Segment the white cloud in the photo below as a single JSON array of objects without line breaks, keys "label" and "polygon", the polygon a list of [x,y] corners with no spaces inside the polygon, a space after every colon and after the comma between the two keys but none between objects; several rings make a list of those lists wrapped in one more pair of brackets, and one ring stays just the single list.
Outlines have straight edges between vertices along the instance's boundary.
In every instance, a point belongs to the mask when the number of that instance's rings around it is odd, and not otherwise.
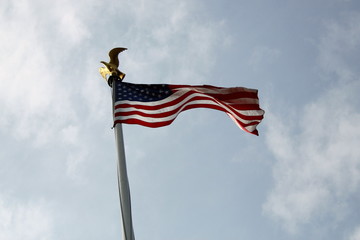
[{"label": "white cloud", "polygon": [[360,238],[360,226],[356,228],[350,237],[349,240],[359,240]]},{"label": "white cloud", "polygon": [[79,167],[81,163],[83,163],[86,159],[88,156],[88,151],[80,148],[81,149],[79,149],[68,154],[66,163],[67,167],[67,173],[72,179],[77,180],[77,183],[84,183],[85,179],[82,177],[81,173],[83,169]]},{"label": "white cloud", "polygon": [[298,119],[286,118],[286,121],[299,121],[300,133],[290,134],[286,128],[290,128],[287,123],[268,113],[267,120],[269,128],[267,143],[277,159],[274,171],[275,188],[269,195],[264,208],[267,213],[280,220],[290,232],[295,232],[300,224],[304,224],[326,212],[340,218],[344,213],[343,206],[347,206],[347,198],[360,192],[360,150],[356,147],[360,145],[360,111],[352,104],[350,99],[355,96],[357,91],[360,91],[360,85],[356,83],[331,91],[316,102],[309,104],[303,111],[299,112]]},{"label": "white cloud", "polygon": [[80,9],[76,9],[69,4],[63,5],[64,4],[59,5],[56,9],[56,14],[59,18],[58,31],[63,37],[66,40],[74,44],[78,44],[82,42],[85,39],[89,37],[90,33],[88,29],[88,26],[84,23],[82,19],[77,16],[82,12],[77,11]]},{"label": "white cloud", "polygon": [[81,174],[83,168],[80,167],[83,162],[89,157],[89,151],[86,147],[79,135],[79,127],[72,125],[70,125],[61,130],[60,135],[64,144],[68,150],[66,162],[67,172],[68,176],[75,180],[79,183],[83,183],[84,179]]},{"label": "white cloud", "polygon": [[79,140],[79,130],[77,126],[70,125],[61,130],[61,134],[64,142],[70,144],[76,144]]},{"label": "white cloud", "polygon": [[[7,71],[0,71],[0,107],[2,111],[0,118],[1,133],[23,141],[29,141],[31,146],[38,147],[60,143],[67,145],[68,172],[75,175],[79,163],[89,155],[81,146],[86,140],[81,129],[91,126],[93,122],[111,119],[111,98],[109,92],[104,93],[100,76],[96,70],[100,65],[99,61],[108,59],[96,59],[96,47],[88,42],[89,38],[103,36],[105,42],[112,42],[108,38],[122,41],[129,50],[124,68],[133,82],[175,82],[208,83],[207,77],[215,63],[216,49],[223,44],[226,38],[222,33],[223,22],[214,22],[202,20],[198,5],[191,1],[150,1],[128,1],[118,4],[108,1],[101,3],[85,1],[74,2],[66,0],[53,2],[34,0],[5,1],[0,16],[0,30],[5,37],[1,39],[0,66]],[[122,21],[128,17],[133,20],[129,25],[122,25]],[[116,19],[109,25],[106,19]],[[83,123],[82,119],[89,119],[92,121]],[[104,57],[109,49],[104,48]],[[89,49],[81,47],[86,45]],[[78,77],[82,76],[80,83]]]},{"label": "white cloud", "polygon": [[[59,173],[59,176],[66,176],[80,184],[86,182],[83,174],[90,166],[84,162],[94,157],[90,154],[99,150],[90,149],[87,131],[95,127],[94,134],[102,133],[98,124],[100,120],[110,131],[111,123],[102,121],[111,119],[111,98],[106,85],[102,80],[97,70],[100,60],[106,60],[109,48],[120,46],[129,47],[124,60],[120,56],[121,67],[127,74],[130,82],[148,82],[209,83],[207,77],[214,65],[218,48],[229,40],[222,30],[224,23],[202,18],[203,14],[193,1],[133,1],[113,2],[108,1],[97,3],[90,1],[55,1],[31,0],[5,1],[6,10],[0,10],[0,30],[5,38],[0,39],[0,66],[7,71],[0,71],[0,133],[27,145],[31,163],[42,164],[46,167],[53,168],[60,166],[59,171],[66,169],[66,174]],[[18,212],[16,216],[29,216],[35,220],[43,216],[44,221],[52,219],[45,210],[38,205],[28,205],[28,213],[22,205],[14,205],[10,207],[1,207],[3,213],[14,216],[14,212]],[[38,221],[39,225],[29,238],[15,232],[21,228],[30,222],[26,219],[4,227],[5,236],[12,234],[27,239],[49,237],[46,223]],[[37,161],[31,154],[35,145],[44,162]],[[132,151],[137,159],[143,158],[143,151]],[[56,149],[57,157],[45,151],[49,149]],[[100,50],[106,58],[98,58]],[[96,4],[102,6],[96,10]],[[57,179],[61,182],[65,179]]]},{"label": "white cloud", "polygon": [[46,204],[42,201],[35,203],[18,203],[11,201],[4,201],[3,198],[0,198],[0,238],[10,240],[21,240],[25,239],[30,240],[40,240],[51,239],[52,236],[53,222],[50,211],[46,206]]},{"label": "white cloud", "polygon": [[[82,9],[86,2],[55,1],[57,2],[19,0],[21,1],[5,1],[6,7],[0,16],[0,30],[5,37],[0,40],[1,47],[0,66],[7,71],[0,71],[0,133],[24,142],[30,147],[59,146],[65,148],[63,164],[67,166],[67,176],[80,180],[80,163],[84,161],[89,153],[83,148],[87,140],[83,132],[79,133],[79,128],[84,125],[81,121],[79,115],[84,119],[88,115],[88,111],[82,109],[85,104],[79,96],[79,88],[84,85],[82,82],[78,83],[77,78],[79,74],[88,72],[88,59],[82,54],[85,50],[80,51],[76,48],[90,36],[88,27],[92,23],[84,21],[93,16],[89,12],[96,10],[89,7]],[[81,61],[77,60],[82,57]]]},{"label": "white cloud", "polygon": [[250,55],[249,63],[253,70],[258,70],[262,64],[271,64],[275,59],[279,58],[281,54],[280,50],[276,49],[277,48],[272,48],[265,46],[256,46],[253,51],[251,57]]},{"label": "white cloud", "polygon": [[304,225],[314,220],[340,222],[345,220],[351,213],[349,200],[360,193],[360,132],[360,104],[358,100],[358,94],[360,90],[360,82],[356,74],[357,66],[355,62],[350,61],[359,50],[360,18],[352,16],[342,25],[333,23],[325,36],[321,41],[319,63],[324,70],[335,74],[337,81],[315,101],[309,103],[302,109],[296,109],[296,116],[292,118],[290,114],[275,115],[268,112],[266,121],[268,125],[267,143],[277,160],[274,167],[274,188],[269,194],[267,200],[263,206],[266,213],[281,222],[287,231],[295,233]]},{"label": "white cloud", "polygon": [[133,18],[133,24],[129,25],[126,33],[122,37],[128,44],[129,51],[124,68],[129,72],[129,76],[134,76],[131,81],[138,82],[170,82],[183,83],[188,81],[194,83],[209,82],[206,78],[211,72],[211,68],[214,67],[217,51],[222,47],[228,43],[228,37],[223,30],[224,22],[220,21],[210,21],[204,13],[199,11],[199,8],[194,1],[175,1],[174,0],[157,2],[149,1],[134,1],[128,2],[121,7],[127,9],[127,14],[132,14]]},{"label": "white cloud", "polygon": [[0,29],[7,38],[1,41],[3,58],[0,61],[0,65],[7,71],[2,71],[0,77],[0,94],[2,114],[0,123],[3,130],[12,134],[17,138],[22,139],[27,139],[31,137],[37,145],[46,143],[57,132],[57,128],[76,118],[76,114],[71,107],[71,91],[69,91],[67,81],[62,80],[59,65],[59,60],[53,58],[51,53],[52,49],[46,48],[48,42],[50,42],[55,36],[50,35],[46,38],[42,38],[46,25],[40,17],[45,12],[37,12],[35,7],[39,2],[30,3],[27,1],[20,1],[9,4],[9,11],[1,17]]},{"label": "white cloud", "polygon": [[[353,57],[358,57],[360,53],[360,13],[349,13],[343,21],[341,22],[330,21],[326,24],[327,32],[320,41],[318,62],[324,71],[336,74],[339,81],[351,81],[359,75],[359,70],[353,67],[352,61],[358,61],[358,59]],[[352,59],[348,56],[353,56]]]}]

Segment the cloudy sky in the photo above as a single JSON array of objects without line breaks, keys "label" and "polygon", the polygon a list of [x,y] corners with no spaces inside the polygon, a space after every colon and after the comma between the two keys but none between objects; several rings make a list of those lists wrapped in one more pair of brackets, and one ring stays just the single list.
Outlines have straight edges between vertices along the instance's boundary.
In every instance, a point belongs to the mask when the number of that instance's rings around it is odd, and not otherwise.
[{"label": "cloudy sky", "polygon": [[159,240],[251,240],[301,240],[305,239],[360,240],[360,67],[360,4],[358,0],[279,0],[275,1],[257,0],[119,0],[89,1],[2,0],[0,4],[0,144],[0,240],[36,240],[121,239],[121,222],[116,173],[116,153],[111,112],[111,91],[99,74],[100,61],[108,59],[107,52],[114,47],[128,47],[120,57],[120,69],[126,73],[126,81],[137,83],[207,84],[226,87],[239,86],[259,89],[260,104],[266,112],[257,137],[240,130],[224,113],[212,110],[198,109],[184,112],[168,127],[153,129],[130,125],[123,126],[136,239]]}]

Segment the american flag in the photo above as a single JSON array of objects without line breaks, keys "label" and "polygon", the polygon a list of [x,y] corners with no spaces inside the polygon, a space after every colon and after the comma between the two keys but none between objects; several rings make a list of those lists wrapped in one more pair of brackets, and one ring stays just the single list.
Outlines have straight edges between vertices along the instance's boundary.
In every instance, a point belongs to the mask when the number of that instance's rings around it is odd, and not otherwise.
[{"label": "american flag", "polygon": [[209,108],[222,111],[228,114],[233,121],[243,130],[252,134],[258,135],[256,128],[263,118],[264,112],[259,106],[258,94],[258,90],[239,87],[225,88],[206,85],[197,86],[185,85],[151,84],[134,84],[125,82],[115,81],[113,85],[114,89],[114,125],[118,123],[137,124],[148,127],[160,127],[168,125],[173,122],[180,112],[190,109],[197,108]]}]

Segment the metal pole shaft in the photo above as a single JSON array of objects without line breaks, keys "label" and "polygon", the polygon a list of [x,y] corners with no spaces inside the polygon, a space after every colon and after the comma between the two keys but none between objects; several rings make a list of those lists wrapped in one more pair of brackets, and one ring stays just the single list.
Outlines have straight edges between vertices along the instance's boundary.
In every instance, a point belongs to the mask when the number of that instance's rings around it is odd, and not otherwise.
[{"label": "metal pole shaft", "polygon": [[[114,126],[117,153],[118,157],[117,168],[118,183],[120,202],[122,218],[123,228],[123,240],[135,240],[132,221],[130,189],[128,179],[127,173],[125,153],[123,136],[122,125],[119,123]],[[113,86],[113,100],[115,96],[115,85],[118,79],[112,79],[111,85]]]},{"label": "metal pole shaft", "polygon": [[115,135],[118,158],[117,168],[118,182],[120,201],[121,210],[122,216],[123,228],[123,232],[124,240],[135,240],[132,221],[131,206],[131,202],[130,191],[127,173],[125,154],[123,137],[122,130],[122,124],[116,124],[115,129]]}]

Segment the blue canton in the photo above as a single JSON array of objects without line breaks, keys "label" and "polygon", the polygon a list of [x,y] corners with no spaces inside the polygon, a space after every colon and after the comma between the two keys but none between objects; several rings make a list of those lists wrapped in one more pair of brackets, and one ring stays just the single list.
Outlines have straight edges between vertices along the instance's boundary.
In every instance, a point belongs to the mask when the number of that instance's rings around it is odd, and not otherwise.
[{"label": "blue canton", "polygon": [[135,84],[123,82],[116,82],[115,87],[115,101],[127,100],[132,101],[148,102],[157,101],[161,100],[166,98],[172,94],[172,92],[169,87],[165,84]]}]

